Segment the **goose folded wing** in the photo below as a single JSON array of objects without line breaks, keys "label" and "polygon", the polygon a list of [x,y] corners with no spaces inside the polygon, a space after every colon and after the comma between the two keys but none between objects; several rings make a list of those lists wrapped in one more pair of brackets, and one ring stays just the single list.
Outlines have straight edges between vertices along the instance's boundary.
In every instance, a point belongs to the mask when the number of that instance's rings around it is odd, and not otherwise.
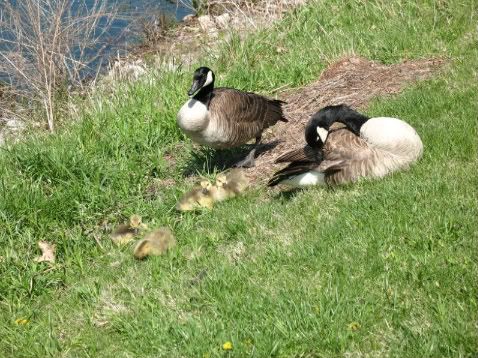
[{"label": "goose folded wing", "polygon": [[317,169],[317,163],[311,162],[293,162],[281,170],[277,171],[268,182],[268,186],[274,186],[287,179],[289,179],[295,176],[303,174]]},{"label": "goose folded wing", "polygon": [[214,91],[213,100],[210,105],[210,112],[220,113],[223,120],[228,121],[230,125],[242,127],[246,126],[252,129],[256,132],[260,132],[264,129],[275,124],[278,120],[285,121],[281,106],[284,102],[277,100],[272,100],[254,93],[244,92],[230,88],[219,88]]},{"label": "goose folded wing", "polygon": [[331,130],[324,146],[324,159],[321,163],[318,169],[325,174],[327,184],[342,184],[356,181],[359,177],[367,176],[374,161],[374,153],[367,142],[347,129],[342,128],[335,130]]},{"label": "goose folded wing", "polygon": [[275,163],[280,163],[301,162],[307,162],[314,163],[318,165],[322,159],[322,152],[307,145],[304,147],[300,148],[287,152],[276,158]]}]

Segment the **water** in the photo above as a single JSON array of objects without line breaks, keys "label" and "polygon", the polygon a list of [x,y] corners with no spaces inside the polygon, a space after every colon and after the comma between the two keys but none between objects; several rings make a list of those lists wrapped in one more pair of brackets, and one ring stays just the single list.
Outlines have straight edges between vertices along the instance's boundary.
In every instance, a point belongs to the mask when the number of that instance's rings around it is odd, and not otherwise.
[{"label": "water", "polygon": [[[122,19],[115,22],[110,34],[113,36],[134,24],[139,19],[153,20],[161,13],[167,14],[169,16],[175,18],[178,22],[185,16],[192,13],[189,0],[177,3],[175,1],[161,0],[105,0],[105,4],[115,4],[119,10],[119,14]],[[94,0],[85,0],[90,7],[96,1]]]},{"label": "water", "polygon": [[[127,53],[130,46],[142,41],[142,35],[141,23],[145,21],[152,23],[156,20],[161,13],[177,21],[181,21],[184,16],[194,13],[191,6],[191,0],[176,1],[172,0],[104,0],[104,3],[115,5],[119,10],[119,19],[115,20],[105,37],[108,41],[112,39],[119,39],[114,46],[111,46],[110,51],[106,51],[106,56],[110,56],[118,54],[123,55]],[[91,7],[95,0],[86,0],[86,3]]]},{"label": "water", "polygon": [[[191,9],[181,3],[177,4],[173,1],[161,0],[126,0],[110,1],[106,0],[106,3],[117,3],[119,7],[123,9],[127,12],[142,14],[146,14],[146,11],[155,10],[160,10],[172,15],[176,17],[177,20],[181,20],[185,16],[191,13]],[[86,2],[92,4],[95,0],[89,0]]]},{"label": "water", "polygon": [[[145,21],[153,22],[162,13],[170,17],[179,21],[185,16],[193,12],[191,8],[189,0],[184,0],[184,3],[169,0],[103,0],[102,3],[109,6],[116,6],[119,12],[118,16],[108,28],[107,32],[102,35],[99,43],[93,48],[87,51],[92,58],[99,48],[103,48],[103,53],[102,58],[96,59],[89,63],[89,71],[84,75],[87,77],[96,71],[100,63],[106,63],[108,58],[117,54],[124,55],[131,46],[141,41],[142,36],[141,29],[141,23]],[[12,34],[7,32],[0,28],[0,51],[7,53],[12,45],[6,41],[2,41],[2,38],[10,41],[15,40]],[[84,4],[89,8],[93,7],[95,0],[72,0],[72,14]],[[7,74],[0,69],[0,81],[9,82],[15,82],[15,79],[8,78]],[[21,1],[30,1],[28,0],[6,0],[15,7]],[[5,3],[0,2],[0,15],[1,13]],[[105,25],[100,22],[99,28]]]}]

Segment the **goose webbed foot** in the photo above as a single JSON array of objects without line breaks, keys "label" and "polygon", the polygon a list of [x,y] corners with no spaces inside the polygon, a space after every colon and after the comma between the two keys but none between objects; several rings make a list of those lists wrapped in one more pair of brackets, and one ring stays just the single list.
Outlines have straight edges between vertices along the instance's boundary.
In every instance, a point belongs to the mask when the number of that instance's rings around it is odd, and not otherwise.
[{"label": "goose webbed foot", "polygon": [[254,148],[244,159],[234,164],[234,167],[239,168],[250,168],[255,166],[255,156],[256,148]]}]

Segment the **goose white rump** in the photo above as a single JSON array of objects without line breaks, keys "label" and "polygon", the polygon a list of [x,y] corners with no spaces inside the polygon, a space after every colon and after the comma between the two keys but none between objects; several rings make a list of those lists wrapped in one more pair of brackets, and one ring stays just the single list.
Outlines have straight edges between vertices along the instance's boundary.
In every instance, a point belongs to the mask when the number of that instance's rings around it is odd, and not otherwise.
[{"label": "goose white rump", "polygon": [[414,128],[404,121],[396,118],[386,117],[376,117],[368,120],[360,129],[360,135],[371,147],[388,152],[393,153],[401,157],[401,166],[405,165],[415,161],[423,154],[423,143]]}]

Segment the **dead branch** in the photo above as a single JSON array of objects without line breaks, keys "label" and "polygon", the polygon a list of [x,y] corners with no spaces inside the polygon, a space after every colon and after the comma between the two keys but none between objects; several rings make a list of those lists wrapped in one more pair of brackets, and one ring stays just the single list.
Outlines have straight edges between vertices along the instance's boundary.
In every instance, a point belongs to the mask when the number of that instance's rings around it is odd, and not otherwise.
[{"label": "dead branch", "polygon": [[97,0],[87,6],[86,0],[24,0],[13,3],[7,0],[3,0],[0,15],[0,76],[10,87],[17,97],[26,99],[28,103],[37,102],[43,107],[49,131],[54,131],[58,109],[57,98],[60,91],[67,91],[72,88],[83,87],[83,80],[86,74],[98,75],[97,67],[101,63],[100,59],[104,56],[108,46],[105,42],[105,38],[118,14],[116,6],[107,5],[104,1]]}]

